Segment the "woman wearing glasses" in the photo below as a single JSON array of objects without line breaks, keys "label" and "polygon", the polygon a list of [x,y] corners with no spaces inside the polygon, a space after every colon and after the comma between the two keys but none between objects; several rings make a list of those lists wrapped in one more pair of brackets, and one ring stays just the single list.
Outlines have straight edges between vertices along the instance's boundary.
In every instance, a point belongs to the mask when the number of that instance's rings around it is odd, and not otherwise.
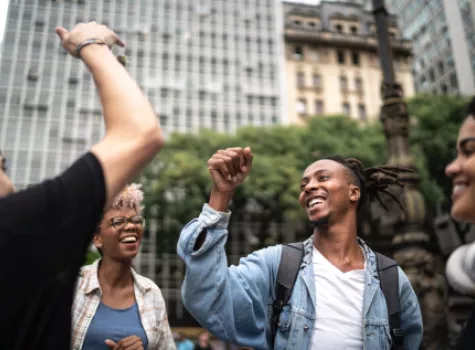
[{"label": "woman wearing glasses", "polygon": [[166,308],[160,289],[150,280],[135,273],[132,267],[132,261],[138,253],[143,234],[145,221],[141,214],[143,195],[139,185],[133,184],[128,186],[115,198],[111,207],[104,212],[102,220],[93,238],[93,243],[103,256],[91,265],[82,268],[78,282],[73,307],[72,349],[95,349],[133,350],[144,349],[176,349],[168,323]]}]

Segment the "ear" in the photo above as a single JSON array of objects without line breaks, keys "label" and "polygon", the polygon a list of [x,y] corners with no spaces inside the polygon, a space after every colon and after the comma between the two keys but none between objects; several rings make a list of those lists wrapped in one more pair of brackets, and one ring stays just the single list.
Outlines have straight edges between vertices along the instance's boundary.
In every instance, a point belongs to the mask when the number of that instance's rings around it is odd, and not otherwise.
[{"label": "ear", "polygon": [[360,189],[358,186],[351,184],[350,185],[350,192],[349,194],[350,202],[357,202],[360,198],[361,192],[360,194]]},{"label": "ear", "polygon": [[96,233],[95,235],[94,233],[93,239],[93,243],[95,247],[101,249],[103,245],[101,236],[100,235]]}]

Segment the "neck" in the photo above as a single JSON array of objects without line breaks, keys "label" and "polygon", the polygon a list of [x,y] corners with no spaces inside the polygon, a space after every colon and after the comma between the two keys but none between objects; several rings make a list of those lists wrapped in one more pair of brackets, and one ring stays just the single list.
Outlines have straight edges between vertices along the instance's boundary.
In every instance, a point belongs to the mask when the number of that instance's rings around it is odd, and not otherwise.
[{"label": "neck", "polygon": [[353,221],[351,217],[342,220],[338,220],[338,223],[334,222],[330,222],[329,224],[315,228],[314,233],[314,245],[317,250],[331,262],[335,264],[352,265],[364,262],[364,257],[360,248],[357,239],[356,217]]},{"label": "neck", "polygon": [[107,257],[103,257],[100,264],[98,272],[98,277],[101,287],[106,286],[110,288],[122,288],[130,286],[133,282],[132,274],[130,270],[131,268],[131,262],[126,262],[114,260]]}]

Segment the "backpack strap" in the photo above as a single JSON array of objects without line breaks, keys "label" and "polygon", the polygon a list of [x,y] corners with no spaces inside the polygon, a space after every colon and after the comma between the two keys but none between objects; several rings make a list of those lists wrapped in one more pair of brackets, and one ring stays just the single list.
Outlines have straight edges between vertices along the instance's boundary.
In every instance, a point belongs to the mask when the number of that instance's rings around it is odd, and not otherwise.
[{"label": "backpack strap", "polygon": [[377,259],[378,273],[380,281],[380,286],[386,301],[388,312],[390,331],[393,342],[392,350],[404,349],[404,335],[401,328],[400,319],[399,278],[398,266],[395,260],[378,253],[375,253]]},{"label": "backpack strap", "polygon": [[273,304],[271,322],[271,334],[272,344],[274,343],[279,319],[282,309],[288,302],[292,293],[293,288],[298,275],[302,259],[304,255],[304,246],[302,242],[299,243],[287,244],[282,245],[282,250],[275,288],[275,298]]}]

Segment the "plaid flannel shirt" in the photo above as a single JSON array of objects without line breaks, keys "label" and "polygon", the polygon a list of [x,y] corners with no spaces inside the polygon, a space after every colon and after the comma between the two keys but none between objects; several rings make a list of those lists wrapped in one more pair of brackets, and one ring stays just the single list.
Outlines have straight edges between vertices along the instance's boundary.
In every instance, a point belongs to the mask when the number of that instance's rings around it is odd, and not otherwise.
[{"label": "plaid flannel shirt", "polygon": [[[135,296],[142,324],[148,339],[148,345],[147,349],[154,350],[163,350],[176,349],[167,318],[166,306],[161,292],[157,285],[149,279],[139,275],[131,268],[134,281]],[[97,274],[100,258],[91,265],[84,266],[81,270],[77,284],[72,313],[72,339],[71,344],[73,350],[81,350],[87,331],[92,320],[100,303],[102,293],[100,287]]]}]

